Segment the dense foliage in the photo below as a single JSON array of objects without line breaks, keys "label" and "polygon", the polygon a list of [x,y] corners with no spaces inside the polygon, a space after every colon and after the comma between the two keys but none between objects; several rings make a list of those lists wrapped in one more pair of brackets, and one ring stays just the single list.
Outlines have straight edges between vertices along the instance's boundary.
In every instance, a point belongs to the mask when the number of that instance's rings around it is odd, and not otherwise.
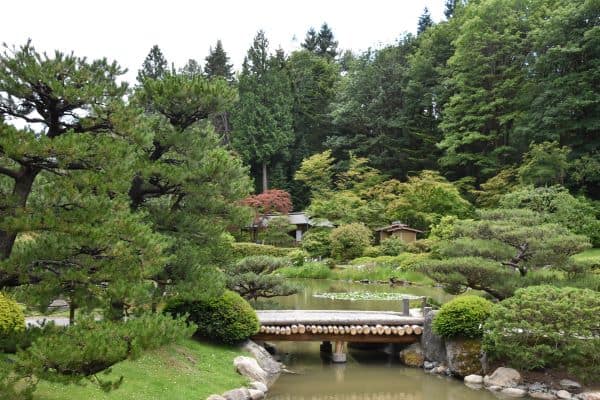
[{"label": "dense foliage", "polygon": [[460,296],[443,305],[433,321],[433,328],[436,333],[447,338],[479,338],[484,335],[483,324],[489,316],[493,305],[490,301],[478,296],[471,295],[469,296]]},{"label": "dense foliage", "polygon": [[334,258],[347,261],[362,255],[366,247],[370,244],[372,233],[365,225],[357,223],[353,223],[351,224],[343,225],[332,230],[330,235],[331,247],[331,254]]},{"label": "dense foliage", "polygon": [[227,343],[235,343],[244,340],[258,331],[259,323],[255,312],[249,304],[238,294],[230,291],[225,291],[221,296],[203,300],[172,300],[165,308],[164,313],[181,316],[187,315],[188,321],[195,323],[197,327],[197,334],[215,341]]},{"label": "dense foliage", "polygon": [[594,380],[600,373],[600,340],[598,336],[600,329],[600,295],[597,291],[568,288],[558,288],[551,286],[535,286],[518,290],[514,296],[495,305],[485,326],[484,347],[489,356],[503,361],[517,368],[530,370],[549,367],[556,368],[563,368],[585,379]]},{"label": "dense foliage", "polygon": [[18,303],[0,292],[0,340],[17,333],[22,332],[25,328],[25,319],[21,308]]}]

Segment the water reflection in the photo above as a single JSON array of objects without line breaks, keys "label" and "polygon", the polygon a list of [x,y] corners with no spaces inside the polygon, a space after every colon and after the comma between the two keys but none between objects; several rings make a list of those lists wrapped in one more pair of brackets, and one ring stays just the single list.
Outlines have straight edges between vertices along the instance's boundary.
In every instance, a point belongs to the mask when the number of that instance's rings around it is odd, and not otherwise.
[{"label": "water reflection", "polygon": [[318,343],[282,343],[278,346],[284,354],[283,361],[296,374],[282,376],[273,387],[268,397],[269,400],[394,400],[490,400],[496,398],[487,391],[471,390],[455,379],[426,374],[422,370],[403,367],[395,361],[395,354],[387,354],[371,351],[351,350],[347,364],[332,364],[327,357],[319,353]]}]

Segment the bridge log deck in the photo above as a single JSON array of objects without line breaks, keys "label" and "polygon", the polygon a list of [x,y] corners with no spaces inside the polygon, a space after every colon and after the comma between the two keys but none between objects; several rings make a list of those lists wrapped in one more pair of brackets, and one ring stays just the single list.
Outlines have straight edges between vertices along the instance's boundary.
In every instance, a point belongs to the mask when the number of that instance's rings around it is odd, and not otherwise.
[{"label": "bridge log deck", "polygon": [[314,325],[379,325],[377,324],[394,326],[403,325],[423,325],[423,317],[406,315],[400,312],[382,311],[364,311],[342,310],[258,310],[257,315],[261,325],[291,325],[295,324]]}]

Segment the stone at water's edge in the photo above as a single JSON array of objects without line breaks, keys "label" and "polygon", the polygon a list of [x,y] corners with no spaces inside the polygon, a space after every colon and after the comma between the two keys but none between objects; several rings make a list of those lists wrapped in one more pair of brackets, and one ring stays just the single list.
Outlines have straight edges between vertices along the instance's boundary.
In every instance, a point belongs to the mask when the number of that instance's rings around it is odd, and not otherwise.
[{"label": "stone at water's edge", "polygon": [[600,392],[586,392],[579,394],[579,398],[582,400],[600,400]]},{"label": "stone at water's edge", "polygon": [[556,392],[556,396],[560,399],[567,400],[571,399],[572,397],[571,393],[565,390],[560,390]]},{"label": "stone at water's edge", "polygon": [[271,386],[276,381],[283,369],[282,364],[276,361],[266,349],[252,341],[248,340],[242,345],[242,349],[251,353],[258,363],[258,364],[267,374],[268,381],[264,382],[267,386]]},{"label": "stone at water's edge", "polygon": [[419,343],[414,343],[409,346],[401,351],[399,354],[401,362],[406,365],[412,367],[416,367],[420,368],[423,367],[425,359],[423,351]]},{"label": "stone at water's edge", "polygon": [[572,392],[576,392],[580,391],[582,387],[581,386],[578,382],[568,379],[563,379],[559,381],[559,385],[564,389]]},{"label": "stone at water's edge", "polygon": [[443,338],[433,332],[432,323],[435,316],[440,311],[436,310],[437,311],[431,311],[425,315],[423,331],[421,338],[421,342],[426,360],[429,361],[441,363],[446,363],[446,350]]},{"label": "stone at water's edge", "polygon": [[544,392],[529,392],[529,395],[531,398],[543,400],[556,400],[556,395],[555,397],[552,393]]},{"label": "stone at water's edge", "polygon": [[248,390],[250,397],[251,400],[260,400],[264,398],[265,396],[265,392],[259,390],[253,389],[248,389]]},{"label": "stone at water's edge", "polygon": [[517,388],[506,388],[502,389],[500,393],[506,396],[513,397],[523,397],[528,393],[525,390]]},{"label": "stone at water's edge", "polygon": [[269,381],[268,373],[259,366],[258,362],[254,358],[242,356],[239,356],[234,359],[234,365],[238,373],[251,379],[257,381],[267,384]]},{"label": "stone at water's edge", "polygon": [[465,376],[464,381],[465,383],[472,384],[483,384],[483,378],[481,375],[471,374],[473,375],[469,375]]},{"label": "stone at water's edge", "polygon": [[487,386],[514,387],[516,387],[520,383],[522,379],[520,373],[514,369],[510,368],[503,367],[499,367],[490,375],[484,377],[484,384]]},{"label": "stone at water's edge", "polygon": [[265,393],[268,392],[268,388],[264,383],[256,381],[250,383],[250,388],[261,391]]},{"label": "stone at water's edge", "polygon": [[248,389],[242,388],[238,388],[240,389],[234,389],[223,393],[223,397],[227,400],[246,400],[250,399],[250,393]]},{"label": "stone at water's edge", "polygon": [[462,377],[473,374],[479,374],[482,372],[481,357],[481,343],[479,340],[469,339],[449,339],[445,341],[447,363],[452,374]]}]

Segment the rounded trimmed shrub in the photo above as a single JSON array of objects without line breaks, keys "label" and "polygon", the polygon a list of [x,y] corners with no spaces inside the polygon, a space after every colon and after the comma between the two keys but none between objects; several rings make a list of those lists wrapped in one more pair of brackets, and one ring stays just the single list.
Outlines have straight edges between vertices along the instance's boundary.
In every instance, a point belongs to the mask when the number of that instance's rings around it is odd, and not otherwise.
[{"label": "rounded trimmed shrub", "polygon": [[23,312],[17,302],[0,293],[0,338],[8,337],[23,331],[25,328],[25,320]]},{"label": "rounded trimmed shrub", "polygon": [[433,321],[433,329],[435,333],[447,338],[479,338],[483,336],[483,325],[490,314],[493,307],[493,303],[481,297],[472,295],[458,297],[443,305]]},{"label": "rounded trimmed shrub", "polygon": [[491,314],[485,325],[484,349],[491,358],[505,361],[512,367],[529,370],[549,367],[567,370],[580,378],[591,382],[600,375],[600,298],[600,293],[592,290],[568,287],[560,288],[548,285],[525,287],[516,291],[513,297],[504,300],[493,307]]},{"label": "rounded trimmed shrub", "polygon": [[226,343],[235,343],[246,339],[257,332],[259,328],[259,322],[256,313],[249,303],[238,294],[227,289],[221,296],[203,300],[190,301],[174,300],[167,305],[164,312],[174,315],[188,315],[188,320],[196,324],[198,328],[196,334],[203,336],[215,341]]},{"label": "rounded trimmed shrub", "polygon": [[382,255],[389,256],[397,256],[407,250],[407,244],[400,238],[395,236],[391,236],[381,241],[380,247]]},{"label": "rounded trimmed shrub", "polygon": [[331,251],[330,247],[331,245],[330,241],[330,237],[331,229],[327,228],[312,228],[307,232],[303,236],[301,244],[303,250],[307,252],[310,256],[317,257],[328,257]]},{"label": "rounded trimmed shrub", "polygon": [[369,228],[360,223],[350,223],[352,224],[342,225],[332,230],[330,237],[331,243],[331,255],[336,259],[346,261],[362,256],[365,249],[370,245],[372,234]]}]

